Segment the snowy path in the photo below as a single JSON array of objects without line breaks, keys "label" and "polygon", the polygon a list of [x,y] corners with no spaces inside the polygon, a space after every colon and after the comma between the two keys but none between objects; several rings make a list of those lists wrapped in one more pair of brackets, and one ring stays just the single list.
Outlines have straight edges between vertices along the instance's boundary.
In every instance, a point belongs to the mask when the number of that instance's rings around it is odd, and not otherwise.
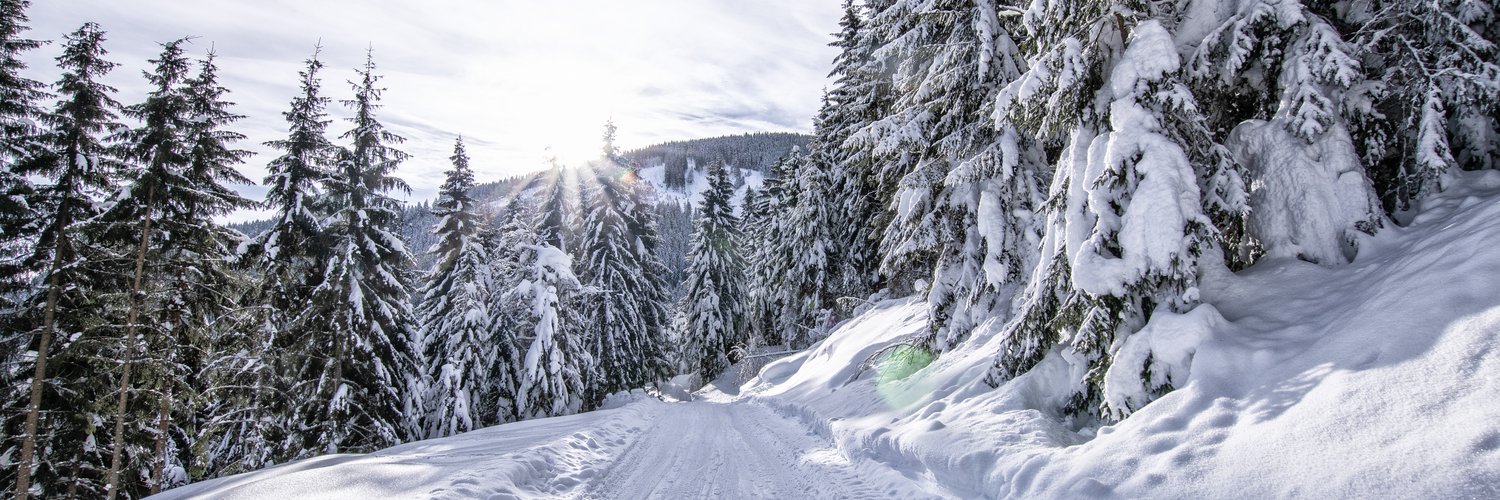
[{"label": "snowy path", "polygon": [[826,441],[809,434],[805,427],[779,416],[759,405],[744,403],[721,404],[700,402],[663,406],[649,428],[605,468],[605,473],[587,487],[584,496],[602,498],[718,498],[746,496],[764,498],[908,498],[932,495],[899,474],[874,464],[852,464]]},{"label": "snowy path", "polygon": [[884,465],[863,460],[853,460],[797,421],[788,419],[763,406],[746,401],[669,403],[643,399],[612,410],[498,426],[454,437],[411,443],[366,455],[334,455],[293,463],[262,471],[208,481],[165,492],[161,498],[518,498],[925,498],[953,496],[919,473],[899,472]]}]

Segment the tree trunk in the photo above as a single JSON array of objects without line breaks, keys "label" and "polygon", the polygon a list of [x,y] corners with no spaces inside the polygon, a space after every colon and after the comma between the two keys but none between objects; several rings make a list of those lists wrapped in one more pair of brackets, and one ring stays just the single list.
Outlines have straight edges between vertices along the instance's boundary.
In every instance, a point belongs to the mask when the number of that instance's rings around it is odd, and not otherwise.
[{"label": "tree trunk", "polygon": [[128,400],[128,393],[133,362],[140,345],[135,339],[137,331],[142,289],[145,259],[151,236],[152,210],[156,193],[153,189],[148,195],[136,260],[134,279],[130,296],[130,305],[127,321],[127,333],[124,340],[129,343],[128,353],[124,359],[121,376],[118,386],[117,410],[113,435],[111,463],[106,487],[107,491],[107,500],[114,500],[119,490],[119,477],[124,436],[124,421]]},{"label": "tree trunk", "polygon": [[[172,393],[168,379],[169,375],[164,372],[159,383],[160,403],[158,417],[158,433],[155,440],[155,462],[153,469],[150,487],[150,495],[160,494],[164,480],[165,466],[168,460],[166,446],[171,419],[171,397]],[[171,351],[169,351],[167,366],[171,364]]]},{"label": "tree trunk", "polygon": [[29,495],[39,413],[45,379],[46,366],[51,340],[54,335],[56,306],[60,298],[60,269],[63,263],[62,244],[55,247],[51,273],[48,282],[47,302],[44,310],[43,329],[41,333],[30,391],[30,401],[28,407],[21,453],[18,462],[18,474],[15,498],[19,500],[26,500]]},{"label": "tree trunk", "polygon": [[67,490],[66,499],[71,500],[77,497],[81,464],[83,457],[81,450],[75,455],[73,463],[71,479]]}]

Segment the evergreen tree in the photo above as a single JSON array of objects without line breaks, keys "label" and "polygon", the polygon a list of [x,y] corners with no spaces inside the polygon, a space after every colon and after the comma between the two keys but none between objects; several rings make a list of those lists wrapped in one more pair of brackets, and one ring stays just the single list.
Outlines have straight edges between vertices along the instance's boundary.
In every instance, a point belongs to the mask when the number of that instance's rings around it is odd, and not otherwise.
[{"label": "evergreen tree", "polygon": [[1500,168],[1500,127],[1494,115],[1500,103],[1500,84],[1495,83],[1500,71],[1500,35],[1494,27],[1500,25],[1500,15],[1494,7],[1468,1],[1368,0],[1355,3],[1345,14],[1346,21],[1359,27],[1350,43],[1362,60],[1368,80],[1379,83],[1372,92],[1374,113],[1356,113],[1354,123],[1366,164],[1387,211],[1409,210],[1412,202],[1437,192],[1452,184],[1459,169]]},{"label": "evergreen tree", "polygon": [[437,260],[419,294],[418,317],[423,329],[423,366],[428,385],[422,428],[424,437],[442,437],[480,428],[495,409],[485,407],[483,395],[495,384],[490,373],[498,348],[491,341],[490,336],[494,328],[489,307],[491,280],[489,251],[481,234],[484,224],[478,212],[478,203],[469,195],[475,181],[460,137],[451,158],[454,168],[448,172],[433,211],[440,219],[433,232],[440,239],[429,251]]},{"label": "evergreen tree", "polygon": [[925,291],[929,307],[930,345],[944,351],[963,339],[984,320],[1005,316],[1013,288],[1022,281],[1037,241],[1027,215],[1040,203],[1039,181],[1045,170],[1036,142],[1011,126],[996,127],[991,106],[1000,87],[1018,78],[1025,66],[1006,26],[1001,24],[992,2],[955,0],[925,3],[912,9],[916,20],[908,28],[914,35],[902,39],[922,45],[904,51],[930,62],[922,73],[902,83],[904,90],[896,106],[923,119],[931,144],[919,150],[912,170],[901,181],[892,210],[895,216],[885,235],[883,264],[890,273],[931,262],[929,288]]},{"label": "evergreen tree", "polygon": [[[51,112],[40,117],[47,130],[40,138],[44,149],[21,165],[21,175],[40,176],[53,182],[39,186],[35,206],[43,211],[30,261],[42,268],[34,283],[46,292],[37,294],[21,309],[29,315],[42,314],[34,334],[37,355],[28,382],[19,379],[16,387],[30,387],[27,409],[16,411],[27,418],[18,463],[31,464],[38,441],[60,450],[83,450],[93,417],[86,412],[91,402],[76,399],[85,392],[69,382],[85,378],[90,367],[86,356],[77,355],[87,347],[71,348],[71,340],[100,323],[98,312],[91,305],[95,294],[87,268],[95,267],[91,260],[101,257],[95,243],[82,226],[100,213],[99,203],[112,187],[115,174],[122,168],[102,138],[124,129],[117,123],[119,104],[111,96],[116,90],[97,81],[116,65],[104,59],[104,33],[92,22],[65,36],[64,52],[56,59],[63,74],[53,87],[61,97]],[[70,481],[64,474],[83,466],[76,453],[62,453],[43,458],[50,462],[40,469],[52,472],[52,477],[37,477],[41,494],[62,489]],[[30,466],[19,469],[18,492],[30,489]],[[43,406],[53,415],[44,427],[38,427]],[[38,436],[38,428],[50,429],[49,436]]]},{"label": "evergreen tree", "polygon": [[[825,146],[823,137],[818,137],[810,146],[811,151],[801,164],[795,165],[796,201],[782,214],[783,218],[778,226],[776,248],[786,262],[774,287],[782,296],[776,300],[781,306],[778,316],[780,334],[791,348],[800,348],[808,346],[825,334],[831,310],[840,294],[842,250],[848,248],[844,234],[852,226],[843,221],[837,194],[842,182],[829,147]],[[829,133],[822,118],[816,122],[821,136]],[[827,118],[830,105],[825,101],[823,118]]]},{"label": "evergreen tree", "polygon": [[[1028,12],[1024,20],[1033,64],[1002,90],[997,101],[997,124],[1054,141],[1065,138],[1045,210],[1047,218],[1039,261],[1020,300],[1016,317],[1006,325],[1007,344],[997,360],[996,381],[1027,371],[1058,343],[1065,344],[1081,376],[1068,414],[1119,419],[1180,381],[1147,376],[1135,386],[1114,383],[1105,394],[1104,377],[1111,370],[1142,372],[1152,367],[1113,367],[1112,353],[1159,309],[1182,313],[1197,304],[1197,275],[1201,257],[1222,235],[1207,215],[1223,198],[1201,196],[1200,183],[1217,169],[1225,168],[1223,147],[1190,125],[1203,120],[1185,80],[1171,36],[1157,19],[1165,15],[1152,5],[1058,2]],[[1086,41],[1077,37],[1084,31],[1093,33]]]},{"label": "evergreen tree", "polygon": [[[154,458],[165,455],[156,451],[155,424],[159,421],[162,398],[151,398],[148,402],[132,396],[139,390],[133,381],[137,368],[159,381],[168,361],[167,351],[151,349],[178,340],[160,327],[182,312],[183,301],[166,305],[186,289],[170,289],[163,281],[185,286],[187,282],[172,276],[184,270],[162,258],[170,252],[180,257],[174,242],[159,243],[173,232],[188,232],[198,208],[200,194],[188,175],[191,147],[187,137],[191,108],[184,86],[191,65],[182,52],[186,38],[162,44],[163,52],[153,61],[154,69],[145,75],[153,89],[142,103],[126,107],[123,114],[142,123],[116,136],[121,141],[125,160],[133,164],[128,187],[117,195],[109,209],[96,220],[103,226],[93,233],[104,235],[118,259],[107,262],[129,263],[130,269],[111,269],[106,272],[124,277],[125,320],[118,351],[105,356],[122,361],[115,388],[114,428],[110,437],[111,455],[106,487],[109,499],[125,490],[133,493],[156,480]],[[127,469],[134,471],[152,471],[125,484],[118,475]]]},{"label": "evergreen tree", "polygon": [[518,343],[523,347],[517,374],[517,389],[514,401],[516,415],[521,419],[555,416],[577,412],[583,407],[584,375],[594,364],[581,341],[577,302],[581,285],[573,271],[573,260],[559,245],[565,245],[569,207],[567,180],[562,169],[554,167],[549,180],[550,186],[527,236],[528,244],[513,248],[519,252],[516,283],[506,297],[524,310],[513,314],[518,320],[514,324],[523,334]]},{"label": "evergreen tree", "polygon": [[786,306],[782,283],[785,279],[790,261],[781,250],[783,225],[787,219],[786,214],[796,202],[795,167],[805,161],[800,148],[794,148],[790,153],[775,163],[760,190],[755,192],[746,206],[744,221],[746,244],[741,247],[747,250],[746,324],[749,331],[761,345],[782,345],[794,334],[782,328],[792,328],[781,314]]},{"label": "evergreen tree", "polygon": [[[25,301],[28,275],[36,270],[25,265],[35,237],[37,218],[29,216],[38,207],[31,207],[33,192],[30,180],[18,171],[18,164],[40,152],[42,148],[36,119],[42,115],[41,102],[48,97],[41,82],[28,79],[21,74],[27,66],[21,59],[22,53],[39,47],[41,42],[23,37],[28,19],[24,11],[30,4],[25,0],[7,0],[0,4],[0,310],[13,310],[16,301]],[[0,324],[6,333],[0,336],[0,348],[5,348],[0,360],[6,366],[22,362],[21,354],[31,340],[10,332],[28,331],[30,327],[11,314],[5,314],[0,321],[13,324]]]},{"label": "evergreen tree", "polygon": [[709,186],[700,205],[689,265],[685,296],[679,306],[684,330],[679,333],[687,347],[689,363],[693,363],[703,381],[713,380],[729,366],[729,352],[735,346],[744,343],[742,273],[745,266],[738,247],[741,237],[738,218],[734,215],[731,200],[733,189],[723,165],[717,162],[710,165],[708,172]]},{"label": "evergreen tree", "polygon": [[488,344],[496,350],[487,370],[491,378],[490,387],[481,394],[481,407],[493,413],[480,416],[487,421],[499,423],[521,420],[517,401],[520,380],[522,375],[522,355],[529,346],[523,339],[530,340],[530,309],[514,299],[516,291],[524,278],[522,265],[525,252],[521,250],[537,244],[537,236],[533,225],[537,217],[531,208],[523,203],[519,196],[512,196],[497,216],[497,225],[493,230],[480,233],[485,245],[491,252],[491,276],[493,281],[489,303],[491,329]]},{"label": "evergreen tree", "polygon": [[821,111],[824,130],[819,136],[820,149],[839,175],[828,180],[837,183],[835,199],[842,202],[835,215],[840,220],[835,225],[842,250],[838,265],[841,294],[859,297],[866,296],[881,285],[879,241],[890,221],[887,209],[895,192],[882,185],[880,164],[875,145],[860,134],[889,114],[892,103],[892,83],[887,61],[877,56],[876,52],[884,43],[885,32],[872,22],[875,15],[889,6],[890,1],[866,1],[861,8],[846,0],[840,32],[832,45],[840,50],[829,76],[835,79],[828,96],[831,106]]},{"label": "evergreen tree", "polygon": [[580,310],[587,315],[585,335],[592,345],[591,355],[596,362],[589,386],[587,406],[595,406],[609,393],[636,388],[670,377],[673,369],[666,355],[668,321],[665,267],[656,256],[658,241],[656,227],[634,172],[607,158],[592,167],[595,182],[586,200],[589,208],[579,249],[583,254],[578,274],[590,291],[583,298]]},{"label": "evergreen tree", "polygon": [[[1204,35],[1186,62],[1186,76],[1195,90],[1188,95],[1204,104],[1194,108],[1210,132],[1194,133],[1223,141],[1244,173],[1237,175],[1220,166],[1227,161],[1201,159],[1204,140],[1195,140],[1188,151],[1196,161],[1215,167],[1199,171],[1207,211],[1221,232],[1231,265],[1244,265],[1262,252],[1332,264],[1345,262],[1360,233],[1373,233],[1385,220],[1350,134],[1350,122],[1368,122],[1376,111],[1368,105],[1374,85],[1363,80],[1360,59],[1332,22],[1311,7],[1328,10],[1327,4],[1292,1],[1244,0],[1231,9],[1222,9],[1219,24]],[[1242,179],[1254,179],[1257,188],[1241,196],[1248,183]],[[1194,127],[1172,126],[1180,136]],[[1250,95],[1276,96],[1272,99],[1253,99]],[[1243,235],[1231,220],[1240,219]],[[1317,160],[1298,160],[1299,153]],[[1310,201],[1320,205],[1314,208],[1301,202]]]},{"label": "evergreen tree", "polygon": [[216,224],[215,218],[254,205],[224,184],[252,184],[235,169],[251,153],[233,148],[244,136],[228,128],[244,116],[229,111],[234,104],[225,100],[228,90],[219,84],[215,56],[211,50],[199,64],[199,73],[184,83],[189,119],[183,133],[189,149],[187,167],[182,175],[193,189],[177,209],[163,211],[164,244],[172,242],[170,250],[163,253],[164,263],[172,268],[172,289],[179,293],[160,313],[172,326],[163,348],[167,356],[157,382],[160,404],[151,492],[190,481],[193,471],[201,471],[199,437],[212,430],[206,427],[223,408],[207,408],[219,398],[203,377],[208,366],[219,361],[205,357],[205,353],[223,352],[217,345],[241,342],[240,332],[223,328],[219,321],[235,309],[245,281],[230,268],[244,235]]},{"label": "evergreen tree", "polygon": [[301,91],[282,115],[288,126],[288,137],[265,144],[283,153],[268,163],[266,205],[274,210],[269,229],[257,236],[243,262],[259,266],[258,283],[245,300],[255,304],[240,345],[220,345],[221,350],[243,355],[243,363],[218,362],[214,372],[226,387],[220,391],[226,413],[215,417],[212,455],[218,458],[205,467],[225,473],[253,470],[300,453],[285,440],[297,422],[290,421],[294,403],[275,395],[296,385],[286,376],[298,374],[297,367],[314,354],[294,349],[313,345],[307,340],[319,333],[317,321],[300,313],[311,300],[311,291],[321,277],[326,257],[322,226],[326,209],[319,201],[319,187],[329,174],[326,169],[332,147],[325,135],[329,123],[325,111],[329,98],[320,95],[320,47],[299,72]]},{"label": "evergreen tree", "polygon": [[405,419],[414,414],[412,379],[415,371],[410,347],[413,322],[409,303],[411,258],[397,230],[401,205],[386,192],[408,189],[404,182],[390,174],[408,155],[391,147],[404,139],[384,129],[375,116],[381,94],[372,54],[358,73],[361,81],[351,83],[356,95],[343,103],[353,109],[352,128],[342,136],[352,144],[336,151],[335,174],[325,179],[326,202],[332,211],[326,231],[329,257],[305,314],[308,321],[318,321],[319,336],[298,340],[309,344],[293,348],[310,356],[301,362],[299,384],[293,387],[291,395],[298,404],[293,444],[303,455],[314,452],[367,451],[396,444],[415,432],[414,425]]}]

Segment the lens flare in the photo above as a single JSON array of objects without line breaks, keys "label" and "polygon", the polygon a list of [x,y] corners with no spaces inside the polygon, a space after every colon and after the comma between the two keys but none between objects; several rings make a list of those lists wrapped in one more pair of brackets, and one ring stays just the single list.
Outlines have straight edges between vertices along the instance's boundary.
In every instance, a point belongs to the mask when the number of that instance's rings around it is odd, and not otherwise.
[{"label": "lens flare", "polygon": [[916,402],[929,393],[931,388],[924,374],[918,374],[935,359],[935,355],[924,347],[907,345],[903,345],[890,350],[880,362],[877,371],[877,390],[890,408],[901,408]]}]

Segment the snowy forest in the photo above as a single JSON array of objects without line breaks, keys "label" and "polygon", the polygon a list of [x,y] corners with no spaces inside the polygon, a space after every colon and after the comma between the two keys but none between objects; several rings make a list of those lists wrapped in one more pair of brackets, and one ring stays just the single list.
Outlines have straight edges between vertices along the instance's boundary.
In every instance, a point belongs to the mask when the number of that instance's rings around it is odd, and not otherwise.
[{"label": "snowy forest", "polygon": [[[324,80],[320,49],[311,49],[284,111],[285,138],[267,144],[278,156],[257,157],[245,151],[232,91],[221,84],[214,50],[186,38],[163,42],[144,77],[153,89],[143,101],[122,103],[100,78],[112,70],[107,27],[88,22],[66,35],[28,32],[25,0],[0,0],[0,417],[0,484],[14,484],[15,498],[138,498],[187,484],[327,454],[358,453],[515,422],[595,411],[614,395],[688,379],[707,385],[747,356],[807,351],[884,300],[915,296],[926,314],[921,332],[896,346],[931,363],[986,337],[984,385],[998,391],[1027,376],[1046,377],[1057,395],[1030,404],[1067,429],[1096,429],[1123,421],[1188,382],[1192,344],[1152,326],[1209,311],[1204,280],[1282,259],[1336,268],[1356,260],[1371,237],[1409,225],[1426,204],[1500,164],[1500,8],[1486,0],[862,0],[844,0],[827,87],[805,146],[791,133],[686,148],[672,143],[624,152],[612,122],[603,125],[597,158],[480,190],[462,137],[455,137],[446,178],[417,238],[405,234],[402,138],[381,123],[382,96],[421,89],[384,88],[375,48],[349,85]],[[18,56],[50,38],[61,48],[51,82],[32,80]],[[222,216],[250,207],[275,214],[245,233],[226,225]],[[247,198],[233,188],[256,182],[269,189],[263,201]],[[267,165],[269,176],[250,180],[237,169],[250,161]],[[692,184],[696,175],[705,186],[691,197],[663,196]],[[664,186],[642,181],[648,168],[664,169]],[[348,112],[345,122],[328,118],[334,105]]]}]

